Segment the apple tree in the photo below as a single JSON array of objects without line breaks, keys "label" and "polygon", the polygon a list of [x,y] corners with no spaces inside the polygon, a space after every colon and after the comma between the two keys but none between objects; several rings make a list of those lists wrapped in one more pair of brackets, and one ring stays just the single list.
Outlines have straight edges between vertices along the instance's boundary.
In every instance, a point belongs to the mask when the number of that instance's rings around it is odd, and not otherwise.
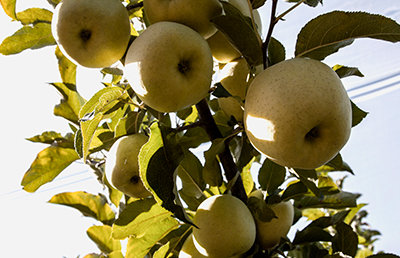
[{"label": "apple tree", "polygon": [[[51,198],[50,203],[69,206],[98,221],[98,225],[90,227],[86,233],[100,249],[83,257],[137,258],[148,257],[294,257],[298,258],[369,257],[398,257],[391,254],[374,254],[373,246],[379,232],[363,226],[366,213],[358,199],[359,195],[343,189],[344,178],[335,180],[332,172],[341,171],[353,174],[352,170],[340,154],[340,150],[347,141],[352,127],[358,126],[367,115],[348,98],[340,79],[349,76],[364,76],[357,68],[339,64],[331,68],[322,63],[324,59],[361,38],[400,42],[400,25],[387,17],[370,13],[336,11],[312,17],[299,32],[295,46],[295,65],[282,69],[292,60],[286,60],[285,47],[273,35],[275,25],[301,4],[317,9],[323,0],[289,0],[294,4],[279,16],[276,11],[278,0],[197,0],[187,1],[135,0],[122,2],[115,0],[49,0],[49,9],[32,8],[16,13],[16,0],[0,0],[4,12],[23,26],[1,42],[0,51],[3,55],[17,54],[27,49],[54,48],[62,81],[50,83],[62,96],[60,103],[55,106],[54,115],[64,118],[71,129],[66,134],[48,131],[27,139],[47,145],[36,157],[20,183],[25,191],[34,192],[57,177],[72,163],[81,160],[92,169],[105,189],[102,193],[92,194],[84,191],[59,193]],[[96,69],[104,75],[103,88],[86,100],[79,94],[75,71],[79,65]],[[287,239],[287,233],[304,216],[313,222],[297,231],[293,239]],[[271,5],[270,24],[262,24],[258,9],[264,5]],[[301,106],[310,111],[288,118]],[[268,34],[262,38],[260,31],[262,26],[268,26]],[[128,239],[125,252],[120,244],[123,239]],[[311,112],[320,107],[321,119]],[[301,83],[304,79],[311,88],[302,88]],[[272,90],[272,81],[278,82],[276,90]],[[323,156],[322,161],[314,162],[319,154]],[[303,141],[310,148],[301,148]],[[328,91],[327,85],[332,85],[334,90]],[[207,226],[212,222],[221,227]],[[289,78],[292,82],[278,83]],[[279,142],[282,137],[289,141]]]}]

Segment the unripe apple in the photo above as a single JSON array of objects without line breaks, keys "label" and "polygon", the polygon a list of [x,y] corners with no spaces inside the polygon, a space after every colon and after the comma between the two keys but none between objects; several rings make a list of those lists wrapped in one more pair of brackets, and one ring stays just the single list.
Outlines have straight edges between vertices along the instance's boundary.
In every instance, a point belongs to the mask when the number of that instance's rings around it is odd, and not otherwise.
[{"label": "unripe apple", "polygon": [[352,123],[352,114],[351,103],[344,87],[338,75],[328,66],[320,61],[303,58],[294,58],[274,65],[258,74],[250,85],[246,97],[244,116],[245,129],[250,141],[256,149],[278,164],[289,167],[305,169],[314,169],[326,163],[336,156],[349,139]]},{"label": "unripe apple", "polygon": [[[248,64],[244,58],[240,58],[227,63],[221,71],[220,74],[221,79],[220,82],[225,89],[233,96],[239,97],[243,101],[245,98],[248,85],[250,81],[250,68]],[[240,122],[243,121],[243,110],[239,102],[235,99],[231,97],[217,99],[221,108],[228,116],[234,116],[236,120]]]},{"label": "unripe apple", "polygon": [[168,21],[180,23],[190,27],[206,38],[208,38],[217,32],[217,28],[209,21],[213,18],[223,14],[222,4],[217,0],[192,0],[189,2],[185,0],[143,0],[144,8],[144,12],[149,23],[152,24],[163,21]]},{"label": "unripe apple", "polygon": [[184,25],[173,22],[159,22],[150,26],[135,39],[129,48],[126,57],[125,71],[124,72],[131,86],[135,92],[145,104],[158,111],[163,112],[175,112],[182,109],[196,104],[207,95],[211,85],[213,70],[213,61],[211,52],[204,38],[194,30]]},{"label": "unripe apple", "polygon": [[112,65],[118,61],[125,54],[130,38],[130,22],[127,10],[119,0],[96,0],[95,2],[90,0],[62,0],[56,7],[52,20],[52,33],[62,53],[75,63],[85,67],[94,68],[100,68]]},{"label": "unripe apple", "polygon": [[251,248],[255,240],[256,230],[254,219],[250,211],[244,203],[239,199],[230,195],[215,195],[203,201],[199,206],[195,214],[193,222],[198,228],[193,228],[193,239],[195,247],[201,254],[211,258],[218,258],[236,256],[243,254]]},{"label": "unripe apple", "polygon": [[292,204],[290,201],[286,201],[275,204],[269,206],[274,212],[277,218],[273,218],[270,222],[263,222],[259,220],[255,220],[257,231],[257,236],[256,241],[263,251],[274,247],[280,243],[281,238],[286,237],[292,225],[294,217],[294,209]]},{"label": "unripe apple", "polygon": [[107,156],[105,167],[105,176],[112,186],[118,190],[131,197],[138,198],[144,198],[152,195],[144,186],[139,173],[139,164],[138,157],[141,147],[148,141],[148,137],[143,134],[132,134],[134,135],[124,136],[118,139],[112,146]]}]

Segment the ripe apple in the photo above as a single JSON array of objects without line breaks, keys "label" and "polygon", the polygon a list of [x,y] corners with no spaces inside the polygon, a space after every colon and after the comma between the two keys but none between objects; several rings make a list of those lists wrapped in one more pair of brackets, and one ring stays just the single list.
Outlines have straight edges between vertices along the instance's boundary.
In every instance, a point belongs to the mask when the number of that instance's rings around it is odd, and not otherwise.
[{"label": "ripe apple", "polygon": [[218,29],[209,21],[213,18],[223,14],[222,4],[217,0],[191,0],[190,3],[185,0],[143,0],[144,8],[144,12],[149,23],[152,24],[162,21],[168,21],[180,23],[189,26],[200,34],[205,38],[208,38],[214,34]]},{"label": "ripe apple", "polygon": [[273,218],[270,222],[264,222],[257,220],[255,220],[257,231],[256,243],[257,242],[263,251],[274,247],[280,243],[281,238],[286,237],[292,225],[294,217],[294,209],[292,204],[290,201],[286,201],[275,204],[269,206],[274,212],[277,218]]},{"label": "ripe apple", "polygon": [[336,156],[349,139],[352,121],[352,113],[350,100],[340,79],[332,69],[320,61],[303,58],[295,58],[278,63],[263,71],[252,81],[247,92],[245,106],[244,117],[245,129],[250,141],[256,149],[263,153],[274,162],[283,166],[305,169],[314,169],[326,163]]},{"label": "ripe apple", "polygon": [[[247,88],[249,84],[250,80],[250,67],[244,58],[240,58],[230,62],[226,64],[220,72],[220,77],[223,78],[219,81],[225,89],[233,96],[239,97],[242,101],[245,99]],[[217,99],[221,108],[228,116],[234,116],[236,120],[240,122],[243,121],[243,110],[239,102],[235,99],[231,97]]]},{"label": "ripe apple", "polygon": [[[237,49],[228,39],[222,32],[218,30],[214,35],[207,39],[209,45],[212,52],[213,56],[218,62],[223,63],[227,63],[233,60],[241,57],[243,55]],[[222,0],[228,2],[237,8],[244,16],[251,17],[251,11],[249,6],[247,0]],[[253,10],[254,20],[257,27],[258,32],[261,36],[262,25],[260,16],[257,10]]]},{"label": "ripe apple", "polygon": [[52,20],[52,33],[62,53],[75,63],[85,67],[94,68],[100,68],[112,65],[120,59],[124,54],[127,48],[130,37],[130,22],[127,10],[119,0],[96,0],[96,2],[88,0],[62,0],[56,7]]},{"label": "ripe apple", "polygon": [[254,219],[250,211],[244,203],[236,197],[229,195],[215,195],[203,201],[199,206],[195,214],[193,222],[198,228],[193,228],[193,241],[196,248],[201,254],[211,258],[216,258],[236,256],[243,254],[251,248],[255,240],[256,230]]},{"label": "ripe apple", "polygon": [[144,186],[139,173],[138,155],[141,148],[148,140],[147,136],[143,134],[132,134],[134,135],[124,136],[118,139],[112,146],[107,156],[105,167],[105,175],[112,186],[127,195],[134,198],[145,198],[152,195]]},{"label": "ripe apple", "polygon": [[144,103],[154,109],[161,112],[175,112],[179,110],[193,105],[197,103],[207,95],[211,85],[213,70],[213,59],[209,48],[204,38],[199,34],[187,26],[173,22],[159,22],[150,26],[134,40],[127,52],[125,68],[125,74],[132,88]]}]

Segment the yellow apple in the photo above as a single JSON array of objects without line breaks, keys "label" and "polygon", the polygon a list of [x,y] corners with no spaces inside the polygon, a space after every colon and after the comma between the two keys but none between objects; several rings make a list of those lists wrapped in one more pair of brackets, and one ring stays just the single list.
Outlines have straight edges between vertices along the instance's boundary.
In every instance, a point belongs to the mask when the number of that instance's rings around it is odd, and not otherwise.
[{"label": "yellow apple", "polygon": [[62,0],[56,7],[52,20],[52,33],[62,53],[75,63],[85,67],[94,68],[100,68],[109,66],[115,63],[123,56],[126,51],[130,37],[130,22],[127,10],[119,0],[96,0],[95,2],[90,0]]},{"label": "yellow apple", "polygon": [[203,201],[199,206],[195,214],[193,222],[198,228],[193,228],[193,241],[196,248],[201,254],[211,258],[218,258],[236,256],[243,254],[251,248],[255,241],[256,231],[255,223],[252,215],[250,211],[244,203],[236,197],[229,195],[215,195]]},{"label": "yellow apple", "polygon": [[144,198],[152,195],[144,186],[139,173],[139,168],[138,157],[141,147],[148,141],[148,137],[143,134],[132,134],[134,135],[124,136],[118,139],[112,146],[107,156],[105,166],[105,176],[112,186],[118,190],[131,197],[138,198]]},{"label": "yellow apple", "polygon": [[274,247],[280,243],[281,238],[285,238],[289,231],[292,225],[294,217],[294,209],[292,204],[290,201],[286,201],[275,204],[269,206],[274,212],[277,218],[273,218],[270,222],[264,222],[257,220],[255,220],[257,231],[257,236],[256,241],[263,251]]},{"label": "yellow apple", "polygon": [[[223,78],[219,81],[225,89],[234,97],[239,97],[243,102],[246,95],[247,88],[250,81],[250,68],[248,64],[244,58],[240,58],[232,61],[226,64],[220,72],[220,77]],[[217,99],[221,108],[228,116],[234,116],[236,120],[240,122],[243,121],[243,110],[239,102],[235,98],[231,97]]]},{"label": "yellow apple", "polygon": [[320,61],[303,58],[295,58],[278,63],[263,71],[253,80],[248,89],[246,97],[244,116],[245,130],[254,147],[273,161],[283,166],[305,169],[314,169],[326,163],[336,156],[348,140],[351,132],[352,118],[351,102],[339,77],[330,67]]},{"label": "yellow apple", "polygon": [[180,23],[189,26],[200,34],[205,38],[208,38],[214,34],[217,30],[210,20],[217,16],[222,15],[223,11],[222,4],[217,0],[193,0],[189,1],[183,0],[143,0],[144,8],[144,12],[149,23],[152,24],[162,21],[168,21]]},{"label": "yellow apple", "polygon": [[207,95],[211,85],[213,70],[213,59],[209,48],[204,38],[195,31],[184,25],[173,22],[159,22],[150,26],[136,38],[129,48],[127,53],[124,73],[133,89],[144,103],[154,109],[161,112],[175,112],[182,109],[196,104]]}]

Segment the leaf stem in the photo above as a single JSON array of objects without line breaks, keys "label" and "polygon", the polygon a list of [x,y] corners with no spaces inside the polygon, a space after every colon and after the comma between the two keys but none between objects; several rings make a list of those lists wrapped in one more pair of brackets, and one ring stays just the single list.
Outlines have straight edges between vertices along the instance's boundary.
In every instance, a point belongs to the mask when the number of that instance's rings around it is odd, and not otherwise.
[{"label": "leaf stem", "polygon": [[263,66],[265,70],[268,66],[267,55],[268,46],[271,39],[273,30],[278,20],[276,18],[276,12],[278,0],[272,0],[272,6],[271,13],[270,24],[266,39],[265,40],[262,46],[263,60]]},{"label": "leaf stem", "polygon": [[[218,128],[212,115],[206,99],[202,99],[196,106],[199,114],[200,119],[203,123],[203,127],[206,131],[211,141],[219,138],[223,138],[223,136]],[[218,155],[219,158],[225,172],[225,175],[228,182],[236,176],[239,171],[236,165],[230,152],[229,146],[229,142],[225,142],[225,148],[224,152]],[[245,203],[247,203],[247,197],[240,174],[232,188],[232,195],[240,199]]]},{"label": "leaf stem", "polygon": [[296,8],[297,7],[306,1],[307,0],[302,0],[298,2],[287,10],[277,17],[276,18],[276,23],[286,15]]}]

